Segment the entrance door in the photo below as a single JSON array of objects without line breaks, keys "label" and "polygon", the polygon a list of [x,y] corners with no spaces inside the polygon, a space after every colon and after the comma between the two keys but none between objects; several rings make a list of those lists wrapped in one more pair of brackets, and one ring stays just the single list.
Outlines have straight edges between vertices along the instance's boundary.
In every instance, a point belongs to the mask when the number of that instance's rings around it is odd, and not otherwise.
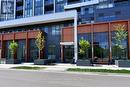
[{"label": "entrance door", "polygon": [[72,63],[74,55],[74,46],[70,45],[72,46],[64,46],[64,62],[67,63]]}]

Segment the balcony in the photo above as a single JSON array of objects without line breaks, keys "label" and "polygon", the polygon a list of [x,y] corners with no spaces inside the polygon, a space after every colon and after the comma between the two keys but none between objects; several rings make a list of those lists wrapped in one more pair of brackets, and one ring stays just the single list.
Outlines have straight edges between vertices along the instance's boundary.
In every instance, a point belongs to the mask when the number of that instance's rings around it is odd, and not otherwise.
[{"label": "balcony", "polygon": [[23,4],[23,0],[17,0],[16,3],[18,6],[24,5]]},{"label": "balcony", "polygon": [[129,6],[130,5],[130,1],[122,1],[124,2],[120,2],[116,3],[115,1],[115,6],[121,6],[119,7],[124,6]]},{"label": "balcony", "polygon": [[81,3],[81,0],[68,0],[67,3],[68,5],[72,4]]},{"label": "balcony", "polygon": [[45,5],[50,5],[54,4],[54,1],[52,0],[48,1],[45,1]]},{"label": "balcony", "polygon": [[23,2],[23,0],[16,0],[17,4],[19,2]]},{"label": "balcony", "polygon": [[19,11],[23,10],[23,6],[18,6],[20,7],[16,7],[16,11]]},{"label": "balcony", "polygon": [[[79,0],[77,2],[72,4],[68,4],[64,6],[64,9],[72,9],[85,6],[90,5],[98,4],[99,2],[99,0],[93,0],[82,2]],[[80,3],[77,3],[78,2]]]},{"label": "balcony", "polygon": [[74,10],[70,10],[72,11],[58,12],[60,13],[51,14],[36,16],[24,18],[19,18],[23,16],[21,15],[15,15],[20,19],[14,20],[4,21],[0,22],[0,29],[5,28],[17,27],[22,26],[32,25],[37,24],[50,23],[59,22],[63,21],[72,20],[76,17],[78,16],[76,14],[78,13]]},{"label": "balcony", "polygon": [[114,3],[123,2],[128,1],[130,0],[114,0]]}]

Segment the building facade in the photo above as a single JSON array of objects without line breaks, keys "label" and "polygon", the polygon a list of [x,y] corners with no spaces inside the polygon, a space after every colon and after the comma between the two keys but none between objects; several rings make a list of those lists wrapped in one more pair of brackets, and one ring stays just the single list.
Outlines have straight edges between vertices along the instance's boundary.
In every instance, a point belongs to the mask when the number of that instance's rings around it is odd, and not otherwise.
[{"label": "building facade", "polygon": [[[92,43],[91,44],[92,49],[90,49],[89,57],[93,58],[94,57],[98,57],[102,59],[96,62],[100,63],[108,61],[117,56],[113,56],[110,41],[112,42],[112,39],[110,39],[111,35],[114,35],[114,33],[110,33],[110,29],[108,28],[111,28],[109,24],[111,21],[115,21],[126,20],[130,19],[130,8],[129,3],[130,5],[130,0],[0,0],[0,28],[1,46],[0,44],[1,52],[1,58],[5,58],[8,59],[11,57],[10,54],[8,47],[11,41],[13,40],[17,41],[19,47],[18,48],[15,56],[17,59],[21,59],[21,61],[26,62],[33,62],[37,57],[38,59],[38,50],[35,43],[35,37],[38,31],[41,31],[45,33],[46,39],[45,47],[43,51],[41,53],[42,58],[46,58],[55,57],[56,61],[59,62],[69,62],[73,59],[75,59],[75,63],[77,61],[78,57],[78,42],[80,38],[84,38],[88,40]],[[124,53],[124,57],[122,58],[128,59],[129,53],[128,54],[129,49],[127,48],[128,44],[128,40],[127,40],[122,44],[125,45],[126,50],[125,48]],[[104,51],[100,53],[96,54],[95,47],[99,47],[103,49],[104,49]],[[79,27],[81,26],[85,26],[81,32],[83,33],[79,33]],[[90,28],[90,31],[87,27],[95,27],[93,26],[98,25],[98,27],[94,28]],[[104,23],[98,24],[100,22],[107,22],[105,26]],[[127,26],[127,30],[129,30],[128,26],[129,24],[128,22],[126,26]],[[72,26],[70,30],[69,31],[70,26]],[[92,30],[94,30],[93,32],[89,32]],[[73,37],[70,37],[70,33],[71,35]]]}]

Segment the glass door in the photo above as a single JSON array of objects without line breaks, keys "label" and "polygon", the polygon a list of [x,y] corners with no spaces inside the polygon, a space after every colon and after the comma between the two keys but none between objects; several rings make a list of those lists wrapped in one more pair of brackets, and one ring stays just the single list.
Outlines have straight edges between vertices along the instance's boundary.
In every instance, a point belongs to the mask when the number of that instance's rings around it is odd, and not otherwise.
[{"label": "glass door", "polygon": [[73,62],[74,52],[74,46],[70,45],[72,46],[64,46],[64,62],[67,63],[72,63]]}]

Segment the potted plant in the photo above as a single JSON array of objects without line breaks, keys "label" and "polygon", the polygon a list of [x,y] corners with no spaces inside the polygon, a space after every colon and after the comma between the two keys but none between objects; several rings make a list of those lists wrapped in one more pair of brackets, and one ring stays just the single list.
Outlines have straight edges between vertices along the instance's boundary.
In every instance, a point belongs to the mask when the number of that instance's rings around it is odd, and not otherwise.
[{"label": "potted plant", "polygon": [[79,48],[79,53],[80,59],[77,60],[77,66],[90,66],[91,65],[91,61],[88,57],[88,50],[90,46],[90,44],[87,40],[81,39],[79,42],[80,50]]},{"label": "potted plant", "polygon": [[119,25],[115,26],[116,30],[115,35],[113,38],[114,38],[116,42],[115,46],[118,50],[119,51],[121,52],[119,53],[117,53],[118,59],[115,60],[115,65],[117,65],[119,67],[130,67],[130,60],[123,59],[123,58],[122,54],[125,48],[125,46],[124,48],[122,41],[123,43],[123,40],[127,39],[128,34],[125,28],[125,25],[117,24]]},{"label": "potted plant", "polygon": [[6,63],[9,64],[16,64],[20,63],[20,60],[14,58],[16,57],[14,56],[18,47],[18,44],[13,40],[9,45],[9,49],[11,53],[11,55],[12,57],[6,60]]}]

